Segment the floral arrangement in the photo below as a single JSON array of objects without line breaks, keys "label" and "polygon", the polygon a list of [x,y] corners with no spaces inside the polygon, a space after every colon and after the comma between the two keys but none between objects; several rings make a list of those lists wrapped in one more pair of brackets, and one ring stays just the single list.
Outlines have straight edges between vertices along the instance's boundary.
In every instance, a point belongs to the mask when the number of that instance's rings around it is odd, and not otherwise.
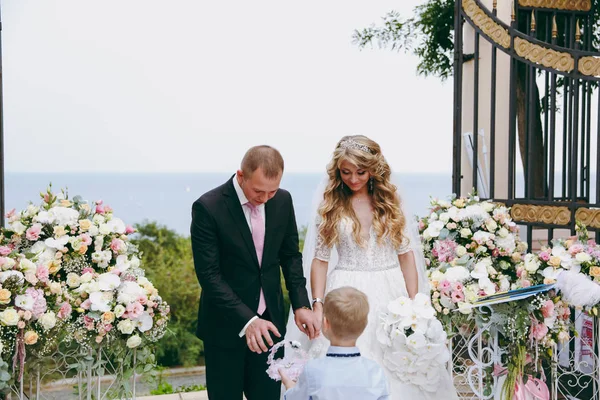
[{"label": "floral arrangement", "polygon": [[518,227],[511,219],[508,208],[488,201],[481,201],[476,195],[447,201],[433,199],[429,216],[419,219],[419,229],[422,239],[432,291],[433,305],[439,316],[448,326],[451,319],[456,321],[458,317],[450,313],[455,310],[469,316],[473,309],[471,305],[479,298],[512,289],[529,286],[532,282],[518,276],[515,266],[522,261],[522,254],[527,248],[526,244],[518,239]]},{"label": "floral arrangement", "polygon": [[64,190],[54,195],[50,188],[41,195],[41,205],[31,204],[21,212],[12,211],[7,214],[7,227],[1,231],[0,238],[0,354],[2,359],[14,365],[19,364],[22,377],[26,353],[47,354],[57,347],[59,341],[74,341],[84,348],[113,347],[140,348],[161,338],[165,332],[169,315],[169,308],[150,281],[144,275],[138,250],[130,241],[130,236],[135,230],[113,215],[112,209],[101,201],[90,204],[78,196],[70,200]]},{"label": "floral arrangement", "polygon": [[593,248],[585,253],[589,256],[578,255],[583,248],[570,243],[556,242],[552,249],[544,249],[538,254],[526,253],[527,247],[519,238],[518,226],[510,218],[509,208],[489,201],[481,201],[476,195],[448,200],[432,200],[430,214],[418,222],[426,259],[432,292],[432,303],[449,334],[492,323],[499,334],[499,344],[505,351],[501,366],[506,376],[503,393],[506,399],[511,399],[516,390],[522,390],[528,379],[541,383],[539,374],[543,362],[550,360],[557,343],[569,340],[572,328],[569,304],[556,294],[554,290],[521,300],[510,301],[481,308],[473,307],[477,301],[487,296],[544,283],[555,283],[563,269],[575,269],[582,265],[582,270],[591,271],[595,264]]},{"label": "floral arrangement", "polygon": [[[267,373],[270,378],[276,381],[280,381],[281,377],[279,370],[285,371],[285,375],[292,380],[296,381],[304,369],[305,364],[308,362],[309,356],[301,347],[301,343],[297,341],[283,340],[278,343],[271,348],[267,361],[268,366]],[[277,359],[274,357],[281,347],[285,349],[284,357]]]},{"label": "floral arrangement", "polygon": [[438,388],[442,376],[440,372],[450,357],[446,344],[447,335],[440,321],[435,318],[435,311],[428,296],[419,292],[413,300],[406,297],[401,297],[389,303],[387,312],[381,313],[381,322],[378,327],[377,334],[378,341],[382,344],[384,352],[383,362],[384,366],[403,382],[412,384],[419,387],[425,391],[435,393]]}]

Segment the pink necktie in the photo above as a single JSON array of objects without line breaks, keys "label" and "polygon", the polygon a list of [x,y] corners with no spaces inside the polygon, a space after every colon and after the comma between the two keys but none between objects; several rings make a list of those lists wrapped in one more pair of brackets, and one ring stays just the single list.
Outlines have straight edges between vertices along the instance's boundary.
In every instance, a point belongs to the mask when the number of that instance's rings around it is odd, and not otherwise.
[{"label": "pink necktie", "polygon": [[[265,224],[259,209],[250,203],[246,203],[250,210],[250,222],[252,230],[252,236],[259,264],[259,266],[261,265],[264,246],[265,228]],[[266,304],[262,288],[261,288],[258,308],[257,312],[260,316],[266,311]]]}]

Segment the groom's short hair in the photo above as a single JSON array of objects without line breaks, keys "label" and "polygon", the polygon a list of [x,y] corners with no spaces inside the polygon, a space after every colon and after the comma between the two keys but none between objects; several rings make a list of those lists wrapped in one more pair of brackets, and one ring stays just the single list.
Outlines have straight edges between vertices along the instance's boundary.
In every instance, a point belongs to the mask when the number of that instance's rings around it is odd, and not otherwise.
[{"label": "groom's short hair", "polygon": [[368,321],[369,305],[367,296],[361,291],[352,287],[340,287],[329,292],[326,296],[323,307],[323,313],[331,325],[331,329],[334,335],[341,339],[355,339],[359,337],[366,327]]},{"label": "groom's short hair", "polygon": [[241,164],[241,170],[247,178],[250,178],[253,172],[260,168],[268,179],[273,179],[278,177],[283,173],[284,167],[284,163],[283,158],[278,150],[268,145],[261,145],[250,148],[246,153]]}]

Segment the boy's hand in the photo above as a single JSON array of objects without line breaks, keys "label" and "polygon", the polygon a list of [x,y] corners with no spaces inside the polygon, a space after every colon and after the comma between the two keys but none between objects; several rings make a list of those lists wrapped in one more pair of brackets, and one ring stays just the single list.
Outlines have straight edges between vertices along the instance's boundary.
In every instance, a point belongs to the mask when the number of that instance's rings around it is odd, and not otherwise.
[{"label": "boy's hand", "polygon": [[278,371],[281,377],[282,382],[286,388],[288,390],[292,388],[296,385],[296,382],[291,380],[285,373],[283,370],[284,369],[279,369]]}]

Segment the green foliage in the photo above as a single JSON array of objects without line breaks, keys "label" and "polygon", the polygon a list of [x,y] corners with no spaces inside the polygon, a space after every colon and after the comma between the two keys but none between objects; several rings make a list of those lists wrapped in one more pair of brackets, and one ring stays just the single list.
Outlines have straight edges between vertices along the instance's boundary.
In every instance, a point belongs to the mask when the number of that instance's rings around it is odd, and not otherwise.
[{"label": "green foliage", "polygon": [[416,55],[420,59],[417,68],[418,73],[427,76],[431,75],[439,77],[443,80],[452,75],[453,55],[454,8],[455,0],[429,0],[415,8],[414,17],[403,20],[398,12],[392,11],[385,15],[381,26],[373,26],[353,32],[353,41],[360,48],[371,46],[375,43],[381,48],[390,48],[394,50],[403,49]]},{"label": "green foliage", "polygon": [[163,226],[159,225],[154,221],[136,225],[137,232],[134,241],[142,253],[142,261],[148,278],[155,286],[163,298],[171,306],[171,318],[168,331],[163,339],[156,344],[158,365],[171,366],[183,365],[188,366],[198,364],[203,348],[202,341],[196,337],[197,314],[200,289],[194,269],[190,240]]}]

